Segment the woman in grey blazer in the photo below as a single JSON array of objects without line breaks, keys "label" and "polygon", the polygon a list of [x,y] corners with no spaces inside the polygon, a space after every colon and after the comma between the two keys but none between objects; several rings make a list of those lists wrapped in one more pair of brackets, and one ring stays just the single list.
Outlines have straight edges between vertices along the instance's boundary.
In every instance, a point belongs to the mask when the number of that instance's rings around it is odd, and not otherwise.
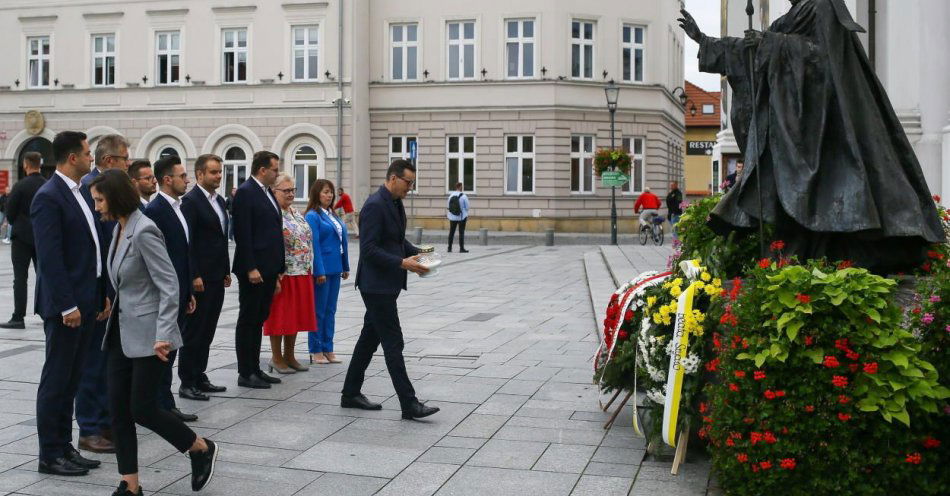
[{"label": "woman in grey blazer", "polygon": [[96,209],[104,220],[117,220],[108,253],[107,264],[110,281],[116,292],[102,347],[108,354],[108,384],[114,441],[119,472],[123,478],[113,496],[134,496],[143,494],[138,480],[136,423],[158,434],[181,452],[189,452],[192,466],[192,489],[200,491],[212,477],[218,452],[216,444],[197,435],[173,414],[160,408],[157,403],[159,383],[169,352],[180,347],[183,342],[177,322],[179,294],[177,276],[167,253],[162,234],[154,223],[139,211],[139,198],[127,174],[118,170],[108,170],[93,180],[90,186]]}]

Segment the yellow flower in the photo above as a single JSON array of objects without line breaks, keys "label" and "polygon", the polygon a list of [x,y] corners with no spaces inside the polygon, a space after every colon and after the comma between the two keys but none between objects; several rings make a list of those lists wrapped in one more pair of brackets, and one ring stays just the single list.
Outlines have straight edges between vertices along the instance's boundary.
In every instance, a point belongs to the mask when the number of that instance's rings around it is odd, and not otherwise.
[{"label": "yellow flower", "polygon": [[648,308],[652,308],[655,303],[656,303],[657,299],[655,296],[650,296],[647,298],[647,302]]},{"label": "yellow flower", "polygon": [[707,272],[704,271],[701,275],[700,277],[702,281],[708,282],[711,279],[711,275]]},{"label": "yellow flower", "polygon": [[714,278],[712,284],[717,287],[721,287],[721,279],[717,278]]},{"label": "yellow flower", "polygon": [[670,325],[672,321],[670,315],[665,315],[662,320],[663,324],[666,325]]},{"label": "yellow flower", "polygon": [[670,288],[670,293],[673,297],[678,298],[682,292],[682,291],[679,286],[672,286],[674,287]]},{"label": "yellow flower", "polygon": [[662,317],[660,313],[654,313],[652,317],[653,322],[656,324],[660,324],[662,321]]},{"label": "yellow flower", "polygon": [[721,290],[721,289],[713,285],[707,285],[704,289],[707,295],[714,297],[718,296]]},{"label": "yellow flower", "polygon": [[677,287],[682,286],[683,282],[682,278],[677,278],[672,281],[672,285],[677,286]]},{"label": "yellow flower", "polygon": [[703,289],[706,285],[703,281],[697,281],[695,284],[696,289],[699,290]]}]

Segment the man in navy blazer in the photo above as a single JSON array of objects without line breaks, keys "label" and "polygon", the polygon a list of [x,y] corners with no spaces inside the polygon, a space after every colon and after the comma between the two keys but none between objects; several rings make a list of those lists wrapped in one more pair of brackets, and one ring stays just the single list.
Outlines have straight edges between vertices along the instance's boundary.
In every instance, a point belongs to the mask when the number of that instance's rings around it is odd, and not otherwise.
[{"label": "man in navy blazer", "polygon": [[382,345],[387,368],[401,405],[403,419],[413,419],[425,417],[438,412],[440,408],[427,406],[419,402],[407,373],[403,355],[404,341],[398,315],[397,300],[400,291],[407,289],[407,271],[423,274],[429,270],[417,261],[419,250],[405,239],[406,217],[402,201],[415,181],[415,168],[410,162],[400,159],[392,162],[387,171],[386,182],[367,199],[361,211],[359,223],[360,249],[355,285],[360,290],[366,309],[362,331],[355,346],[342,391],[341,406],[345,408],[356,408],[379,411],[381,405],[370,402],[361,392],[366,370],[378,346]]},{"label": "man in navy blazer", "polygon": [[46,342],[46,356],[37,392],[37,426],[39,445],[38,472],[66,476],[86,475],[89,469],[99,467],[100,461],[86,459],[71,445],[73,406],[90,341],[93,337],[96,321],[105,319],[110,310],[110,303],[105,294],[105,261],[100,226],[93,214],[93,202],[89,192],[80,185],[81,176],[89,172],[92,159],[85,133],[64,130],[53,139],[53,151],[57,166],[56,172],[36,193],[30,210],[37,256],[36,311],[43,319]]},{"label": "man in navy blazer", "polygon": [[[176,272],[179,284],[179,306],[178,325],[182,330],[185,326],[186,315],[194,311],[195,301],[191,291],[191,282],[193,278],[194,264],[190,247],[191,239],[191,232],[181,207],[181,197],[185,192],[189,181],[186,169],[178,156],[172,155],[159,159],[154,165],[154,174],[159,184],[159,192],[145,208],[144,214],[156,224],[163,235],[168,253]],[[198,420],[196,415],[182,413],[175,405],[175,401],[171,392],[172,368],[177,352],[171,351],[164,371],[162,388],[159,393],[159,403],[161,407],[171,412],[184,421]]]},{"label": "man in navy blazer", "polygon": [[285,270],[282,214],[271,189],[279,171],[279,157],[272,152],[260,151],[253,156],[251,168],[251,177],[240,186],[233,198],[233,212],[234,234],[236,246],[232,270],[239,282],[239,312],[236,327],[235,343],[238,365],[238,386],[265,389],[281,381],[264,373],[260,367],[260,355],[263,323],[268,317],[273,296],[278,285],[278,278]]},{"label": "man in navy blazer", "polygon": [[206,392],[226,392],[226,387],[213,385],[206,374],[210,349],[224,300],[225,290],[231,283],[228,244],[229,217],[223,199],[216,192],[221,182],[223,169],[221,157],[211,154],[198,156],[195,165],[197,185],[182,197],[182,210],[192,231],[191,249],[194,268],[192,287],[196,301],[195,311],[189,316],[182,334],[184,345],[181,350],[178,372],[181,383],[179,394],[182,398],[206,401],[210,399]]}]

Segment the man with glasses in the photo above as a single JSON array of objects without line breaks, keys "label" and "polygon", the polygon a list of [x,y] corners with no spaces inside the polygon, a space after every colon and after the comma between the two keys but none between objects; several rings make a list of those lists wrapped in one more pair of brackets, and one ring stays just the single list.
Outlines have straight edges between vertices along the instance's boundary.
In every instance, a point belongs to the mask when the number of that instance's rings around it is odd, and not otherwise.
[{"label": "man with glasses", "polygon": [[128,171],[130,177],[136,189],[140,196],[141,206],[142,213],[157,190],[157,183],[149,160],[138,160],[133,162]]}]

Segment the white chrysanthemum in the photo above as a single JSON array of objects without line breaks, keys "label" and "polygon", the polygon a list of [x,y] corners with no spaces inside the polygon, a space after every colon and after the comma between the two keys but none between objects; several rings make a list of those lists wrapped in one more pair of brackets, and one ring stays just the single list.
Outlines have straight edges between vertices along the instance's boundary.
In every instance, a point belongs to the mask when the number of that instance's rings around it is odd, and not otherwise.
[{"label": "white chrysanthemum", "polygon": [[661,390],[657,389],[651,389],[646,392],[648,400],[661,405],[665,403],[665,394]]},{"label": "white chrysanthemum", "polygon": [[686,374],[694,374],[698,369],[700,361],[699,357],[695,354],[688,354],[686,358],[682,362],[683,367]]}]

